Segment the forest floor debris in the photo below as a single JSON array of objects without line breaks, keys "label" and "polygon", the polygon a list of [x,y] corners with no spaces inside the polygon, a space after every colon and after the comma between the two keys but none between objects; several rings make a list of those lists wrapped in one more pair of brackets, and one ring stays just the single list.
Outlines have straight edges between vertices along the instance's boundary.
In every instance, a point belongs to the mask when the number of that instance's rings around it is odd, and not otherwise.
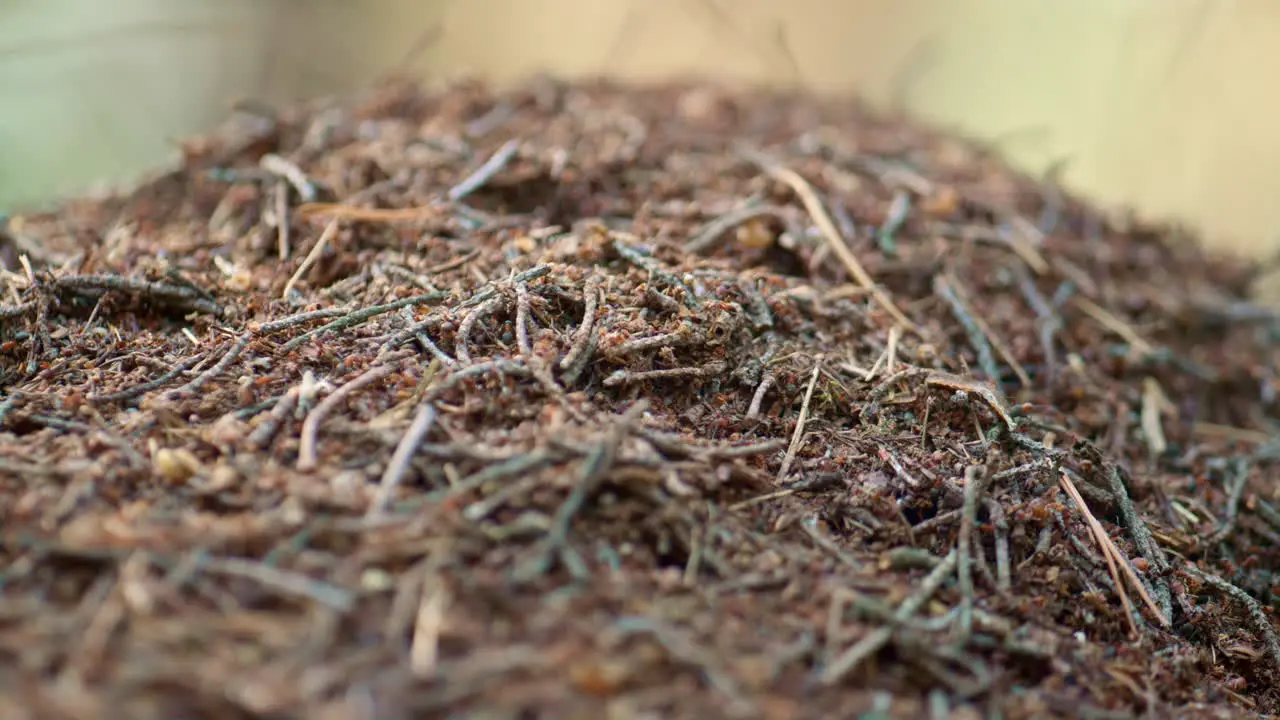
[{"label": "forest floor debris", "polygon": [[842,103],[689,84],[649,87],[534,80],[505,92],[463,82],[432,92],[393,83],[355,99],[304,104],[185,143],[183,167],[118,196],[65,202],[54,212],[14,218],[0,247],[0,655],[0,714],[7,718],[411,718],[1255,717],[1279,711],[1280,485],[1274,481],[1277,317],[1246,302],[1254,265],[1204,254],[1183,232],[1104,214],[962,142]]}]

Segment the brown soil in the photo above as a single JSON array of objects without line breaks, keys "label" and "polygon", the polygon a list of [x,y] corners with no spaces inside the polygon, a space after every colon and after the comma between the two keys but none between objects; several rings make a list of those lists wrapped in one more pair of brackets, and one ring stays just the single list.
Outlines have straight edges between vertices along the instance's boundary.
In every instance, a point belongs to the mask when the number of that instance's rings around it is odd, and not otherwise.
[{"label": "brown soil", "polygon": [[358,99],[236,117],[220,134],[185,144],[185,166],[125,196],[79,201],[9,222],[0,281],[0,559],[0,716],[7,718],[686,718],[1255,717],[1280,710],[1280,644],[1274,622],[1280,519],[1270,439],[1276,406],[1275,318],[1244,302],[1254,268],[1206,256],[1175,230],[1106,218],[1047,184],[1021,177],[965,144],[839,103],[701,87],[565,86],[539,79],[504,94],[465,84],[432,93],[389,85]]}]

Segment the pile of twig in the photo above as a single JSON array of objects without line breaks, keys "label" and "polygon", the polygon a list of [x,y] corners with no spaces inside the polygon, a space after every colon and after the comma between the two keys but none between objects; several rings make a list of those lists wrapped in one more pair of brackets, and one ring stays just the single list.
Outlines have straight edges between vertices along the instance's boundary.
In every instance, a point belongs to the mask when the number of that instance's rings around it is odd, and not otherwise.
[{"label": "pile of twig", "polygon": [[654,713],[675,717],[946,716],[965,709],[1004,716],[1251,716],[1276,710],[1280,644],[1271,615],[1280,526],[1276,490],[1262,483],[1275,411],[1274,318],[1243,300],[1251,275],[1156,228],[1124,227],[1047,185],[1016,176],[971,147],[836,103],[688,86],[643,89],[534,82],[503,94],[464,84],[433,94],[397,85],[356,102],[295,107],[187,145],[183,167],[124,196],[79,202],[9,224],[14,263],[0,274],[0,525],[3,529],[0,617],[4,717],[403,717],[464,712],[569,717]]}]

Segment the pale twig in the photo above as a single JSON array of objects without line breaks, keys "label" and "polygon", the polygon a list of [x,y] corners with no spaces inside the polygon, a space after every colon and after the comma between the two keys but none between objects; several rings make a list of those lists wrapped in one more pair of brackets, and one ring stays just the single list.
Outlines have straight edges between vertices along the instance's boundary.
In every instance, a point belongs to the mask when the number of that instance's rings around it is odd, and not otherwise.
[{"label": "pale twig", "polygon": [[1071,299],[1072,304],[1084,312],[1106,328],[1122,338],[1136,351],[1141,355],[1146,356],[1154,352],[1154,347],[1146,340],[1140,336],[1134,328],[1117,318],[1114,314],[1098,305],[1091,300],[1080,296]]},{"label": "pale twig", "polygon": [[906,468],[898,457],[888,447],[880,446],[877,451],[880,458],[891,466],[894,471],[895,475],[906,483],[908,487],[914,490],[920,490],[925,487],[921,481],[913,476]]},{"label": "pale twig", "polygon": [[199,568],[221,574],[252,579],[268,587],[310,599],[341,612],[351,611],[355,603],[354,593],[344,588],[311,578],[300,573],[292,572],[260,562],[255,562],[238,557],[205,558],[198,563]]},{"label": "pale twig", "polygon": [[1142,399],[1140,419],[1140,424],[1150,453],[1153,458],[1162,456],[1168,448],[1168,443],[1163,430],[1162,416],[1173,407],[1157,380],[1149,376],[1142,379]]},{"label": "pale twig", "polygon": [[1250,466],[1247,461],[1237,458],[1228,463],[1229,473],[1224,483],[1228,494],[1225,515],[1218,529],[1211,534],[1208,540],[1210,544],[1216,544],[1226,539],[1233,531],[1237,522],[1241,500],[1248,483]]},{"label": "pale twig", "polygon": [[571,348],[558,364],[562,370],[567,370],[576,363],[579,358],[586,350],[595,318],[599,297],[599,288],[600,280],[597,275],[591,275],[586,279],[583,290],[584,300],[584,310],[583,319],[579,327],[575,330]]},{"label": "pale twig", "polygon": [[806,390],[802,405],[788,449],[776,477],[777,482],[781,483],[785,478],[800,447],[810,407],[811,400],[817,381],[822,369],[822,356],[818,356],[815,360],[815,366]]},{"label": "pale twig", "polygon": [[966,642],[972,631],[974,600],[975,592],[972,573],[973,536],[975,531],[977,511],[985,478],[982,466],[971,465],[965,468],[965,480],[962,511],[957,548],[958,560],[957,565],[958,583],[961,596],[960,610],[958,620],[960,638]]},{"label": "pale twig", "polygon": [[464,365],[470,365],[472,360],[468,345],[468,339],[478,321],[505,304],[505,299],[501,295],[496,295],[473,309],[464,317],[459,325],[455,335],[455,352],[458,361]]},{"label": "pale twig", "polygon": [[709,222],[699,230],[684,244],[683,248],[686,253],[697,254],[707,251],[723,236],[732,228],[760,217],[781,217],[781,210],[775,206],[756,204],[749,204],[725,213]]},{"label": "pale twig", "polygon": [[437,411],[430,398],[422,401],[411,424],[399,441],[383,473],[374,498],[366,513],[366,519],[374,519],[382,514],[396,489],[402,482],[413,456],[435,422]]},{"label": "pale twig", "polygon": [[300,386],[294,386],[278,398],[266,418],[248,435],[247,442],[250,447],[257,449],[264,449],[269,445],[284,422],[297,406],[301,395],[301,390]]},{"label": "pale twig", "polygon": [[422,275],[429,276],[439,274],[462,266],[479,255],[481,251],[478,247],[473,249],[452,259],[427,268],[421,271]]},{"label": "pale twig", "polygon": [[644,371],[635,371],[619,370],[612,373],[603,380],[603,386],[612,387],[643,381],[666,380],[681,378],[700,379],[706,379],[714,377],[724,372],[726,365],[718,360],[702,366],[672,368]]},{"label": "pale twig", "polygon": [[483,186],[505,167],[519,149],[519,140],[512,139],[505,143],[474,172],[457,184],[450,188],[447,195],[450,201],[457,202],[463,199]]},{"label": "pale twig", "polygon": [[424,582],[422,596],[417,614],[410,648],[409,667],[414,676],[418,678],[428,678],[436,672],[439,655],[439,640],[443,624],[448,595],[446,589],[437,581],[436,585],[428,589],[430,583]]},{"label": "pale twig", "polygon": [[1012,583],[1010,561],[1009,534],[1009,526],[1007,516],[1001,504],[996,499],[988,497],[984,501],[995,532],[995,542],[997,590],[1001,592],[1010,592]]},{"label": "pale twig", "polygon": [[250,323],[248,329],[252,332],[259,335],[265,335],[294,327],[313,320],[333,318],[346,315],[353,310],[349,307],[333,307],[299,313],[277,320],[264,323]]},{"label": "pale twig", "polygon": [[339,224],[339,218],[334,218],[328,224],[302,262],[286,283],[282,293],[281,297],[287,300],[292,292],[294,287],[311,268],[338,232]]},{"label": "pale twig", "polygon": [[288,195],[288,188],[283,184],[278,184],[276,190],[276,204],[275,208],[277,229],[277,248],[279,261],[283,262],[288,259],[290,252],[290,236],[291,224],[289,220]]},{"label": "pale twig", "polygon": [[888,313],[906,329],[917,335],[922,335],[922,330],[907,317],[874,281],[850,249],[826,211],[813,188],[804,178],[794,171],[782,166],[762,153],[751,149],[743,148],[742,152],[770,175],[791,187],[800,198],[806,209],[826,240],[828,245],[847,270],[862,287],[867,290]]},{"label": "pale twig", "polygon": [[768,390],[774,384],[775,380],[773,374],[766,373],[761,379],[754,393],[745,418],[752,421],[758,417],[763,400]]},{"label": "pale twig", "polygon": [[530,344],[528,327],[531,303],[529,291],[526,283],[517,283],[515,287],[517,298],[517,312],[516,325],[517,347],[521,356],[528,357],[532,352]]},{"label": "pale twig", "polygon": [[386,377],[397,370],[398,362],[407,355],[401,354],[384,360],[383,364],[376,365],[335,390],[322,401],[309,413],[303,422],[297,467],[299,471],[311,471],[317,466],[317,439],[319,426],[328,415],[350,396],[361,389]]},{"label": "pale twig", "polygon": [[550,569],[557,558],[576,579],[582,580],[590,572],[569,545],[569,536],[573,520],[600,487],[614,468],[624,442],[635,430],[649,405],[648,400],[641,400],[616,417],[613,426],[591,450],[582,463],[577,481],[553,516],[551,526],[532,559],[514,569],[513,576],[517,582],[526,582],[541,576]]},{"label": "pale twig", "polygon": [[315,186],[307,177],[304,171],[294,163],[275,153],[267,153],[260,158],[259,165],[263,170],[283,178],[294,188],[303,202],[308,203],[316,200],[317,192]]}]

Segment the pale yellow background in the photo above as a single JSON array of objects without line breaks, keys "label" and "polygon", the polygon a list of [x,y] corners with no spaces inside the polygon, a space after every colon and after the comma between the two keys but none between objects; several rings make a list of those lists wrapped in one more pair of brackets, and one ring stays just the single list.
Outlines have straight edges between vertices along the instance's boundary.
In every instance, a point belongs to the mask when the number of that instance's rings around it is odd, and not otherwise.
[{"label": "pale yellow background", "polygon": [[276,99],[353,87],[402,59],[433,26],[440,35],[412,64],[414,71],[439,76],[471,71],[503,81],[539,69],[565,74],[602,73],[649,78],[692,72],[861,95],[995,143],[1015,161],[1033,172],[1067,159],[1066,182],[1110,204],[1135,204],[1147,215],[1180,217],[1203,228],[1211,245],[1271,251],[1280,233],[1280,144],[1273,77],[1280,73],[1280,3],[1268,0],[452,0],[0,0],[0,210],[87,186],[90,181],[124,179],[171,156],[171,139],[206,127],[239,95]]}]

